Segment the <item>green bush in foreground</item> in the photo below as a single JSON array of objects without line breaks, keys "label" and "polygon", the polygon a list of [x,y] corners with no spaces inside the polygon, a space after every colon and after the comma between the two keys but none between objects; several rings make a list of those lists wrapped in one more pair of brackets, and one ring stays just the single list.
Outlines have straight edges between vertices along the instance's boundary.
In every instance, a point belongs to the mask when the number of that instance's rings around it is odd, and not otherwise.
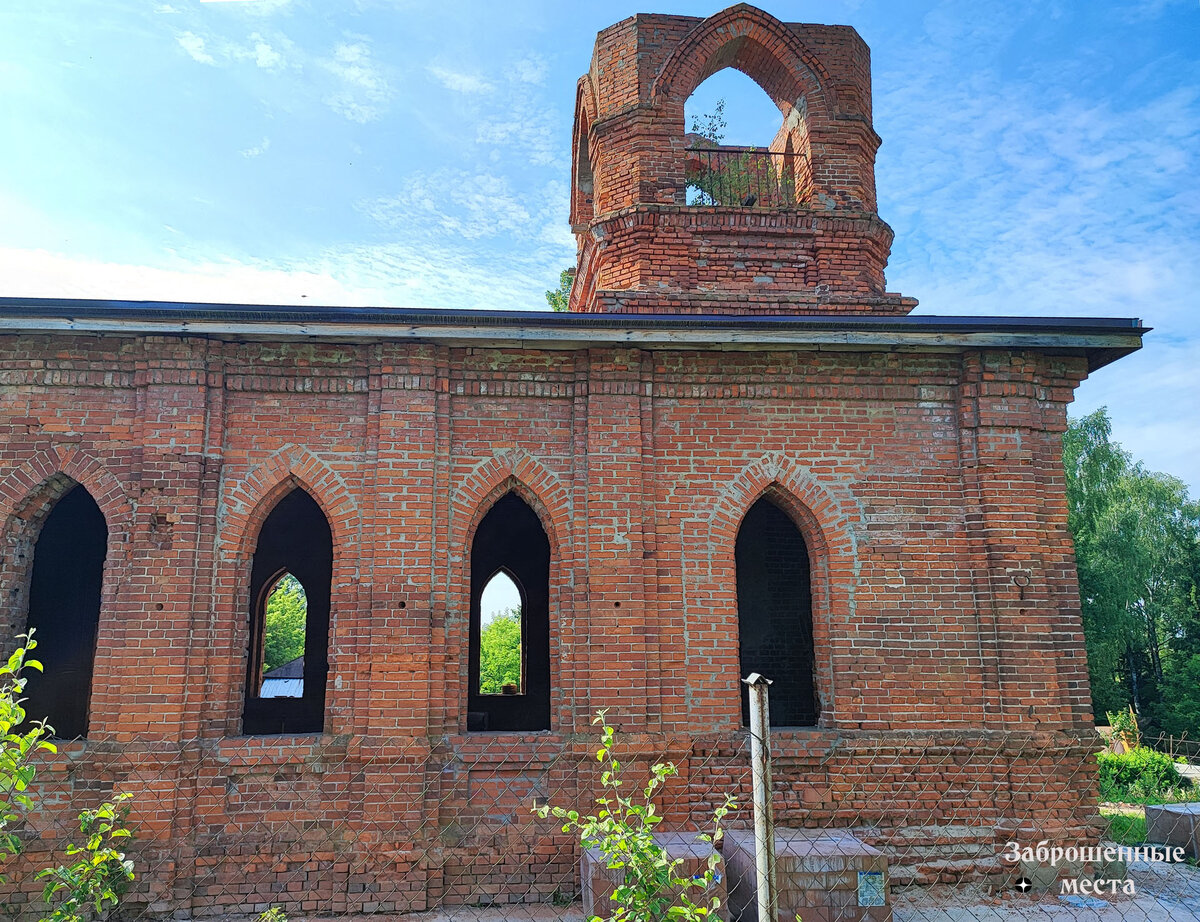
[{"label": "green bush in foreground", "polygon": [[[134,876],[132,862],[114,846],[132,834],[124,827],[128,809],[123,803],[131,795],[123,794],[93,809],[85,810],[78,816],[84,844],[69,843],[65,853],[74,860],[71,864],[43,870],[36,877],[46,881],[42,895],[53,911],[42,922],[81,922],[91,916],[98,917],[116,905]],[[29,790],[36,776],[36,756],[57,751],[48,739],[53,730],[43,721],[27,724],[21,694],[25,687],[24,669],[42,669],[40,662],[26,657],[36,646],[31,630],[20,647],[4,662],[0,662],[0,865],[21,853],[21,838],[10,828],[21,821],[25,813],[35,809],[35,801]],[[7,883],[6,878],[0,874],[0,883]]]},{"label": "green bush in foreground", "polygon": [[[664,819],[657,811],[652,799],[669,777],[678,773],[673,763],[659,763],[650,767],[650,777],[637,799],[622,793],[621,764],[615,754],[615,730],[606,723],[604,710],[592,722],[601,725],[602,735],[596,759],[604,765],[600,782],[609,795],[596,798],[597,814],[583,817],[577,810],[548,806],[534,808],[539,816],[564,819],[563,832],[578,831],[583,848],[598,848],[606,858],[608,868],[624,870],[622,883],[616,887],[611,900],[616,906],[609,918],[610,922],[703,922],[719,918],[720,899],[714,897],[703,902],[695,902],[688,891],[708,891],[714,881],[719,858],[714,849],[704,873],[692,877],[681,872],[682,859],[669,859],[653,837],[654,827]],[[698,840],[712,842],[720,833],[721,820],[737,805],[730,796],[714,812],[714,835],[697,835]]]},{"label": "green bush in foreground", "polygon": [[1146,747],[1139,747],[1120,754],[1107,751],[1098,753],[1101,798],[1107,801],[1130,802],[1150,802],[1186,799],[1192,794],[1192,781],[1180,775],[1177,766],[1169,756]]}]

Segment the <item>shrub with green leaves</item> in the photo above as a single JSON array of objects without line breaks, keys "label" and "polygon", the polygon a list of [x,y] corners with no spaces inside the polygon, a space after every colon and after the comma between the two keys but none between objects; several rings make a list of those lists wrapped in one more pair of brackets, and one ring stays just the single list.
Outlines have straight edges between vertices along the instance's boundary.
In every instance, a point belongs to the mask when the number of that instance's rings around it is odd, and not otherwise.
[{"label": "shrub with green leaves", "polygon": [[[121,794],[96,808],[85,810],[78,816],[84,844],[68,843],[66,856],[76,859],[73,863],[40,871],[37,878],[46,880],[43,896],[53,911],[41,922],[82,922],[91,917],[98,917],[116,905],[134,877],[132,862],[114,846],[132,835],[125,825],[128,794]],[[27,682],[22,673],[27,669],[41,670],[41,664],[27,655],[37,647],[32,631],[22,637],[23,643],[0,668],[0,865],[21,853],[21,839],[12,827],[37,806],[29,790],[35,779],[37,754],[57,751],[48,738],[53,732],[44,720],[27,724],[21,696]],[[7,880],[0,874],[0,884]]]},{"label": "shrub with green leaves", "polygon": [[[601,710],[593,723],[601,725],[601,742],[596,759],[604,766],[599,783],[607,793],[596,798],[597,813],[585,817],[576,810],[552,806],[534,808],[541,817],[553,816],[567,821],[562,826],[563,832],[577,831],[584,849],[597,848],[604,855],[608,868],[623,870],[623,879],[611,897],[616,906],[608,922],[704,922],[716,917],[721,902],[715,897],[698,903],[692,898],[691,891],[708,891],[714,883],[719,857],[714,849],[704,873],[693,876],[682,872],[683,859],[670,859],[654,839],[654,829],[663,819],[652,800],[668,778],[678,773],[674,763],[658,763],[650,766],[650,776],[638,799],[622,793],[621,764],[615,753],[616,733],[605,720],[606,712]],[[712,842],[719,834],[722,820],[737,804],[730,796],[713,813],[713,834],[696,836],[698,840]]]},{"label": "shrub with green leaves", "polygon": [[1146,747],[1139,747],[1120,754],[1107,751],[1098,752],[1101,798],[1107,801],[1130,802],[1149,802],[1184,799],[1189,795],[1193,786],[1190,780],[1181,776],[1171,756]]},{"label": "shrub with green leaves", "polygon": [[1120,739],[1136,748],[1140,745],[1140,733],[1134,710],[1130,707],[1114,712],[1107,712],[1106,716],[1113,736]]},{"label": "shrub with green leaves", "polygon": [[[24,812],[32,809],[35,804],[27,791],[36,774],[35,758],[39,752],[56,752],[55,746],[45,738],[51,733],[43,720],[25,725],[26,715],[21,696],[27,681],[22,674],[25,669],[42,670],[40,662],[26,657],[36,646],[31,633],[23,636],[25,643],[16,650],[0,668],[0,865],[20,853],[20,838],[10,827],[20,821]],[[6,880],[0,875],[0,884]]]},{"label": "shrub with green leaves", "polygon": [[85,839],[83,845],[72,843],[67,846],[66,854],[76,859],[73,863],[41,871],[37,878],[47,879],[43,893],[44,900],[54,907],[52,914],[42,922],[84,922],[93,911],[97,917],[116,905],[134,877],[133,864],[115,845],[132,834],[125,826],[129,808],[123,803],[132,796],[126,792],[96,808],[83,811],[79,818],[80,830]]}]

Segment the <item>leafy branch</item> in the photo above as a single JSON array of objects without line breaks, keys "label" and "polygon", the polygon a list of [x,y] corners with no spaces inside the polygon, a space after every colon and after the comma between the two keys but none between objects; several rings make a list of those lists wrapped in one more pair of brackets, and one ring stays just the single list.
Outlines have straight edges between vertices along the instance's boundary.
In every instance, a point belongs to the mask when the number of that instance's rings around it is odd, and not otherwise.
[{"label": "leafy branch", "polygon": [[[540,817],[552,816],[567,821],[561,826],[564,832],[577,831],[584,849],[597,848],[604,855],[608,868],[623,871],[622,880],[611,897],[616,906],[608,922],[701,922],[716,917],[721,901],[716,897],[698,902],[692,898],[692,890],[709,891],[716,878],[719,857],[714,848],[704,872],[695,876],[682,872],[683,858],[671,859],[654,838],[654,829],[663,819],[652,799],[669,778],[679,773],[673,763],[656,763],[650,767],[650,777],[637,798],[623,793],[622,765],[615,752],[616,732],[607,722],[603,709],[592,722],[601,726],[601,740],[596,759],[603,765],[599,783],[606,793],[594,799],[598,810],[594,815],[583,816],[576,810],[553,806],[534,808]],[[721,822],[736,806],[735,799],[727,795],[724,803],[713,811],[713,833],[697,835],[697,840],[711,843],[720,836]]]}]

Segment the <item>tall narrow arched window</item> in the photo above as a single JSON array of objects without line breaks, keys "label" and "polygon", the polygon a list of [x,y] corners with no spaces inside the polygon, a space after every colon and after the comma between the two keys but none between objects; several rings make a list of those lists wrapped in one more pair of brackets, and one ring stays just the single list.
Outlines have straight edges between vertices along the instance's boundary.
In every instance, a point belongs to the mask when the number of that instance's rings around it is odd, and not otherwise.
[{"label": "tall narrow arched window", "polygon": [[64,739],[86,737],[108,530],[103,514],[84,486],[76,485],[57,502],[44,523],[35,546],[29,597],[27,627],[34,630],[37,644],[33,657],[43,664],[43,671],[28,670],[25,707],[28,720],[46,719],[56,737]]},{"label": "tall narrow arched window", "polygon": [[[769,696],[771,726],[776,727],[815,726],[820,712],[814,677],[814,655],[809,558],[803,537],[788,515],[766,497],[759,499],[747,513],[738,532],[735,548],[741,677],[757,672],[772,681]],[[749,704],[747,688],[742,686],[743,725],[749,725]]]},{"label": "tall narrow arched window", "polygon": [[535,512],[519,497],[510,492],[497,501],[478,526],[472,545],[470,566],[471,578],[469,656],[468,729],[475,731],[530,731],[550,728],[549,583],[550,543]]},{"label": "tall narrow arched window", "polygon": [[258,538],[251,571],[248,657],[243,732],[248,735],[322,732],[324,724],[333,551],[332,534],[321,508],[304,490],[297,488],[280,500],[264,522]]}]

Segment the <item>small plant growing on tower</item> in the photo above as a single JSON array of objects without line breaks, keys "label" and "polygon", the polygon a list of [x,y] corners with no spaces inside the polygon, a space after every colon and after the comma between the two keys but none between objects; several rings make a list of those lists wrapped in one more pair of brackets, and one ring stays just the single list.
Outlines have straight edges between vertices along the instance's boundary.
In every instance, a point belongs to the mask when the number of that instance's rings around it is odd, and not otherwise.
[{"label": "small plant growing on tower", "polygon": [[[595,800],[596,814],[584,816],[576,810],[553,806],[536,807],[533,811],[542,817],[553,816],[566,821],[562,826],[563,832],[578,832],[583,849],[596,848],[605,856],[608,868],[623,870],[623,880],[612,893],[613,911],[608,922],[704,922],[715,917],[721,903],[716,897],[700,902],[693,901],[692,892],[709,890],[715,881],[719,859],[714,849],[704,873],[693,876],[681,872],[682,859],[670,859],[654,839],[654,828],[663,820],[652,799],[669,778],[678,773],[674,763],[656,763],[650,767],[650,777],[637,798],[622,792],[621,764],[615,752],[616,732],[607,722],[603,709],[592,722],[601,726],[601,740],[596,759],[603,765],[599,783],[605,792]],[[722,820],[737,806],[734,798],[727,796],[724,803],[713,811],[713,833],[697,835],[697,840],[713,842],[720,834]],[[595,915],[590,922],[601,920]]]}]

